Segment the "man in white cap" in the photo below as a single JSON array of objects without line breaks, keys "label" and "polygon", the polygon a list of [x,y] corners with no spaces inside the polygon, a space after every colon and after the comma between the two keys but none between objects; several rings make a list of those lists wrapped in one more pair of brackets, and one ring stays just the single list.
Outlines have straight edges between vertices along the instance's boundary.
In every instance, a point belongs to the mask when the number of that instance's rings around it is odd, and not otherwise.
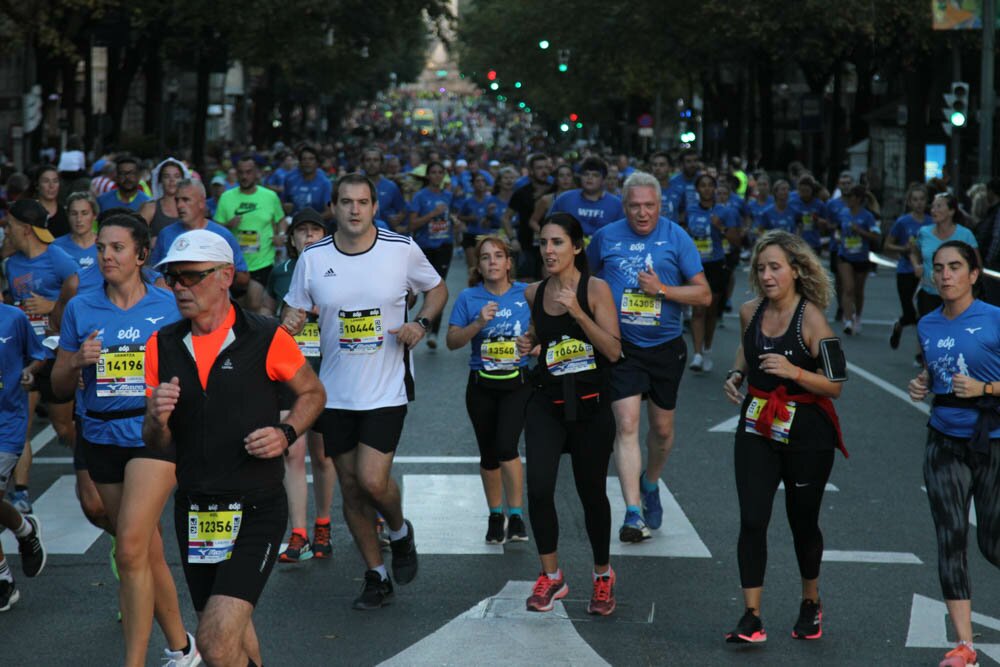
[{"label": "man in white cap", "polygon": [[[212,665],[262,665],[260,650],[251,616],[277,557],[287,518],[282,453],[312,424],[325,405],[325,390],[293,339],[275,319],[246,312],[228,297],[234,274],[232,247],[219,235],[207,230],[193,230],[176,237],[164,259],[156,265],[173,291],[183,319],[154,333],[147,343],[144,361],[147,405],[142,434],[147,447],[176,448],[175,528],[185,576],[199,622],[196,641],[206,662]],[[278,384],[283,382],[296,398],[285,420],[279,422]]]}]

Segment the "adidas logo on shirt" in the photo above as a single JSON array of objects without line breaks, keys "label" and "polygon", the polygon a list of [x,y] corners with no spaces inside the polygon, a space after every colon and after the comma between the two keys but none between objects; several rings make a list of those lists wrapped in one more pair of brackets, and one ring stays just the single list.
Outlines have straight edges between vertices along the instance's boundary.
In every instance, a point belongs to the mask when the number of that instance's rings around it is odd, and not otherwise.
[{"label": "adidas logo on shirt", "polygon": [[328,268],[326,272],[324,273],[324,277],[334,277],[337,275],[333,268]]},{"label": "adidas logo on shirt", "polygon": [[230,358],[227,358],[223,363],[221,367],[220,366],[221,370],[233,370],[233,366],[232,362]]}]

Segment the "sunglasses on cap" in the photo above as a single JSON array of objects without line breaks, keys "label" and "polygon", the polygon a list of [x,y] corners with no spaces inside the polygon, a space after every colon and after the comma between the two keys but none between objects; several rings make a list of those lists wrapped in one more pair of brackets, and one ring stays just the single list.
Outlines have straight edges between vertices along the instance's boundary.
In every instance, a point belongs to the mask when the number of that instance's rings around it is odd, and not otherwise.
[{"label": "sunglasses on cap", "polygon": [[187,288],[192,287],[200,283],[209,275],[229,265],[227,264],[221,264],[212,268],[201,271],[190,270],[186,271],[168,271],[163,273],[164,282],[170,287],[174,287],[178,283]]}]

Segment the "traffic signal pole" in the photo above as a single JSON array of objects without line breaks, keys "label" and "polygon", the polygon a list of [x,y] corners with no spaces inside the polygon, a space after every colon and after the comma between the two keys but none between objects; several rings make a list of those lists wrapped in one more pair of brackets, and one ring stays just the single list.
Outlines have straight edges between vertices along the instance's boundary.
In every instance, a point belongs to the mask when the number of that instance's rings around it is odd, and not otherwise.
[{"label": "traffic signal pole", "polygon": [[994,79],[996,6],[996,0],[982,0],[982,18],[983,24],[981,70],[979,126],[979,182],[987,182],[992,175],[993,131],[995,103]]},{"label": "traffic signal pole", "polygon": [[[961,187],[960,172],[960,168],[961,127],[953,127],[951,134],[950,158],[951,164],[951,172],[950,176],[952,192],[957,197],[961,197],[963,191]],[[961,81],[961,53],[956,35],[951,35],[951,44],[952,76],[954,81]]]}]

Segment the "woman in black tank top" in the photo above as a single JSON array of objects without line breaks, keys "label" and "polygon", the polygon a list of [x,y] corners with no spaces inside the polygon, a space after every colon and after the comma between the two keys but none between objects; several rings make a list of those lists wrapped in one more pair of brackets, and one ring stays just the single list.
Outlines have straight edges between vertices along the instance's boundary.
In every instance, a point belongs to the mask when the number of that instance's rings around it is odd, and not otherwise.
[{"label": "woman in black tank top", "polygon": [[540,236],[541,254],[550,278],[529,286],[524,294],[532,309],[532,324],[528,334],[517,339],[520,354],[529,354],[537,345],[540,350],[535,380],[536,389],[526,409],[525,426],[529,515],[543,569],[526,604],[529,611],[548,611],[569,592],[557,558],[558,524],[554,501],[559,462],[563,452],[570,452],[577,492],[583,505],[585,522],[594,560],[593,594],[587,611],[606,616],[615,610],[615,574],[610,565],[611,512],[606,493],[607,470],[616,431],[610,402],[609,365],[622,355],[617,312],[608,284],[590,276],[583,250],[583,232],[578,220],[567,214],[554,214],[543,223]]},{"label": "woman in black tank top", "polygon": [[[843,448],[837,418],[829,399],[839,397],[842,386],[826,378],[819,362],[821,340],[834,337],[823,313],[831,298],[831,282],[815,254],[800,237],[781,231],[771,231],[756,244],[751,262],[751,286],[759,297],[742,305],[740,313],[743,336],[733,369],[728,374],[723,390],[731,402],[741,405],[741,417],[735,440],[734,462],[741,522],[737,553],[746,611],[735,629],[725,636],[730,643],[766,641],[760,610],[767,553],[766,537],[774,496],[781,481],[785,487],[787,513],[801,576],[802,596],[799,617],[791,634],[797,639],[818,639],[822,634],[818,581],[824,541],[817,522],[823,494],[832,468],[835,447]],[[744,379],[748,380],[748,396],[739,391]]]}]

